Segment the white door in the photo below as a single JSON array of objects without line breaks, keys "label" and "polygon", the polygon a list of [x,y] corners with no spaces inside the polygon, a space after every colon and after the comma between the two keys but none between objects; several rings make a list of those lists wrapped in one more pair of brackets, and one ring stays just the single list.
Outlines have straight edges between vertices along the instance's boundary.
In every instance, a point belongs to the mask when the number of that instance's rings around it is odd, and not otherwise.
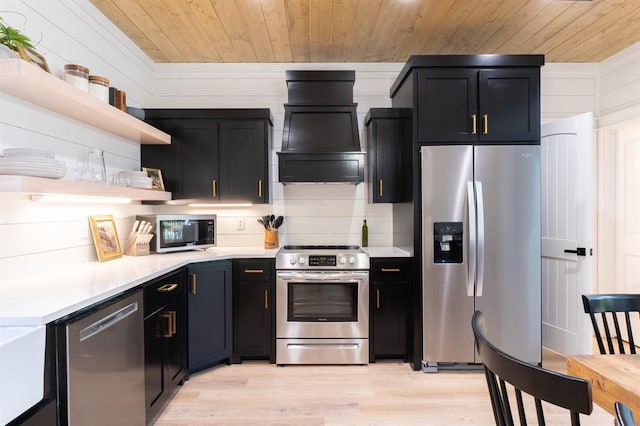
[{"label": "white door", "polygon": [[582,307],[581,295],[592,292],[593,271],[594,199],[593,117],[591,112],[543,125],[541,143],[542,183],[542,346],[563,354],[584,354],[592,352],[592,332],[590,322]]},{"label": "white door", "polygon": [[[640,293],[640,153],[640,126],[618,130],[617,140],[615,173],[616,179],[615,261],[615,276],[611,284],[610,291],[620,293]],[[632,320],[635,336],[640,334],[640,322],[637,315],[633,315]],[[626,335],[626,331],[622,334]]]}]

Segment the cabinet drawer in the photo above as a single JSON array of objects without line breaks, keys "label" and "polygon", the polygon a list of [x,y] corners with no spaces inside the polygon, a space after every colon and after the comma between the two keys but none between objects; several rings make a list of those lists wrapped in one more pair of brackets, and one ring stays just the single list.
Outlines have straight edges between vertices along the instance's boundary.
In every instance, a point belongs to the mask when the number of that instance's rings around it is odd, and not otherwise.
[{"label": "cabinet drawer", "polygon": [[240,260],[236,261],[236,265],[237,277],[239,281],[251,281],[260,282],[271,281],[273,278],[274,260],[270,259],[249,259],[245,260]]},{"label": "cabinet drawer", "polygon": [[162,278],[153,281],[144,286],[144,313],[145,317],[157,311],[169,303],[174,299],[185,294],[186,289],[184,268],[172,273]]},{"label": "cabinet drawer", "polygon": [[411,259],[399,259],[395,258],[393,259],[372,259],[371,264],[371,279],[377,281],[405,281],[409,279],[411,268]]}]

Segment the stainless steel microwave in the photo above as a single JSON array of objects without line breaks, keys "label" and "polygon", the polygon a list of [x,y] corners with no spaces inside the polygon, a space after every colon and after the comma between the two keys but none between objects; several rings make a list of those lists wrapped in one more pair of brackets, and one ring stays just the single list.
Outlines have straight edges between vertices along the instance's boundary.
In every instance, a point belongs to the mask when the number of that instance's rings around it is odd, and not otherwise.
[{"label": "stainless steel microwave", "polygon": [[150,243],[150,251],[159,253],[208,248],[216,245],[216,215],[193,215],[181,214],[173,215],[160,214],[156,215],[136,216],[136,220],[150,222],[153,226],[153,231],[154,235]]}]

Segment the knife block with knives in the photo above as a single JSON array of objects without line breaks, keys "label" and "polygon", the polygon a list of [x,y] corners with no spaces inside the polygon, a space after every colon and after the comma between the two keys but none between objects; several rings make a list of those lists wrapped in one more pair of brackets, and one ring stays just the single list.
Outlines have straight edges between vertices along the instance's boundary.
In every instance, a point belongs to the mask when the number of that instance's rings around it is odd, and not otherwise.
[{"label": "knife block with knives", "polygon": [[148,255],[150,252],[150,242],[153,236],[151,223],[136,220],[128,237],[125,246],[125,255],[135,256]]}]

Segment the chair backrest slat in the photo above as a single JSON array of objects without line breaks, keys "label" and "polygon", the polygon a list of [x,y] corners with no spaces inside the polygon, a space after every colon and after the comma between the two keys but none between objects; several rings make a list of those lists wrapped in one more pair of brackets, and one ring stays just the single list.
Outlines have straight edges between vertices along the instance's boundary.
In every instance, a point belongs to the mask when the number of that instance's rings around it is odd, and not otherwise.
[{"label": "chair backrest slat", "polygon": [[631,411],[628,406],[621,402],[616,401],[614,404],[616,414],[616,418],[615,425],[618,426],[635,426],[635,422],[634,417]]},{"label": "chair backrest slat", "polygon": [[527,417],[523,399],[523,393],[532,396],[534,400],[537,419],[537,424],[544,426],[545,422],[542,401],[567,409],[571,418],[572,425],[579,424],[579,414],[590,414],[592,410],[591,385],[589,381],[547,370],[541,367],[524,362],[502,351],[491,343],[484,335],[481,325],[481,312],[474,312],[472,324],[477,350],[484,369],[495,419],[497,425],[505,424],[509,426],[514,425],[507,387],[507,385],[515,390],[518,415],[521,425],[527,425]]},{"label": "chair backrest slat", "polygon": [[[640,294],[599,294],[595,295],[582,295],[584,311],[589,314],[594,331],[599,350],[601,354],[607,354],[603,339],[606,339],[606,347],[610,355],[616,353],[613,339],[617,340],[618,353],[622,354],[626,353],[624,338],[618,317],[618,313],[624,315],[625,329],[629,343],[629,349],[632,354],[636,354],[635,341],[631,325],[631,312],[636,312],[640,316]],[[601,332],[596,317],[599,313],[603,324],[604,336]],[[611,328],[610,324],[612,324],[615,331],[615,336],[611,332]]]}]

